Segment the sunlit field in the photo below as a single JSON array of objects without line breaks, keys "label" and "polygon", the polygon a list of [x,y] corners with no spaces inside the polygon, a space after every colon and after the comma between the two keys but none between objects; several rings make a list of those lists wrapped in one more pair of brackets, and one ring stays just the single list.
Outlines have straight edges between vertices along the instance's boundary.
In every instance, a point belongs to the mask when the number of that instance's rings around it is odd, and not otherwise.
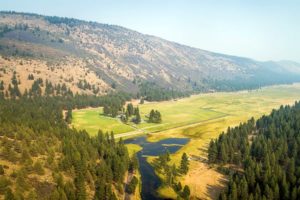
[{"label": "sunlit field", "polygon": [[[75,110],[73,112],[72,126],[78,129],[85,129],[92,135],[96,134],[100,128],[103,132],[112,131],[116,134],[124,133],[139,130],[143,130],[144,133],[158,132],[175,128],[194,126],[200,123],[206,124],[210,122],[236,118],[238,116],[242,116],[244,120],[254,116],[259,116],[263,114],[267,114],[271,109],[276,108],[280,105],[284,104],[293,103],[296,99],[300,98],[300,85],[288,85],[286,86],[276,86],[264,88],[259,90],[227,93],[216,93],[195,95],[191,97],[175,101],[157,102],[147,103],[139,106],[141,116],[143,120],[141,124],[136,125],[132,123],[125,124],[119,120],[121,119],[108,117],[102,115],[102,108]],[[162,123],[158,124],[152,123],[147,123],[147,116],[151,109],[159,110],[162,115]],[[187,135],[196,135],[201,133],[201,130],[184,132]]]},{"label": "sunlit field", "polygon": [[[205,158],[207,145],[212,138],[216,138],[221,132],[226,130],[228,126],[235,126],[253,117],[257,119],[263,115],[268,114],[274,109],[278,108],[282,105],[293,104],[296,100],[300,100],[300,84],[267,87],[258,90],[224,93],[216,93],[195,95],[191,97],[175,101],[147,103],[139,106],[141,115],[144,120],[151,109],[155,109],[161,111],[163,122],[160,124],[150,124],[145,121],[133,128],[133,124],[128,125],[124,124],[119,120],[101,116],[102,108],[77,110],[73,112],[73,126],[79,129],[85,129],[92,135],[96,133],[99,128],[105,131],[113,130],[116,133],[135,132],[142,129],[141,133],[148,133],[148,140],[154,142],[165,138],[178,137],[187,137],[191,138],[190,142],[174,154],[171,155],[171,161],[178,166],[183,152],[186,152],[190,156]],[[216,189],[214,192],[209,192],[206,186],[209,184],[214,185],[221,185],[220,181],[224,178],[221,174],[210,168],[201,162],[191,161],[189,174],[183,177],[179,177],[179,181],[190,186],[192,195],[201,198],[216,198],[220,191]],[[158,191],[162,197],[174,197],[174,191],[170,188],[163,186]],[[128,145],[129,152],[133,152],[140,149],[138,147]],[[196,180],[192,177],[201,177],[201,179]],[[162,179],[165,176],[159,175]]]}]

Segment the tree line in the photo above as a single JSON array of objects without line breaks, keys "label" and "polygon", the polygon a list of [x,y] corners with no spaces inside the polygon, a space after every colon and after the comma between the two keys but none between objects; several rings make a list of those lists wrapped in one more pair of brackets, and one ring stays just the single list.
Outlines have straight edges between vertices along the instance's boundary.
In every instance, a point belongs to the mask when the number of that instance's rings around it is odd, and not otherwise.
[{"label": "tree line", "polygon": [[189,96],[190,94],[190,92],[184,92],[176,90],[171,88],[172,89],[163,88],[157,85],[156,83],[152,82],[144,82],[139,85],[139,90],[138,98],[141,97],[142,97],[143,100],[152,101],[163,101],[180,98]]},{"label": "tree line", "polygon": [[[17,79],[16,73],[14,70],[10,83],[8,83],[8,87],[6,91],[5,90],[4,83],[2,80],[0,83],[0,97],[1,99],[5,98],[9,98],[14,99],[24,97],[28,97],[33,98],[31,97],[46,96],[58,96],[67,97],[82,96],[78,93],[74,94],[71,90],[71,89],[67,87],[65,83],[52,84],[49,80],[44,81],[43,79],[39,78],[35,79],[35,78],[32,73],[28,75],[28,80],[34,81],[33,82],[30,89],[24,89],[26,90],[22,94],[19,88],[20,83],[21,84],[20,80]],[[84,82],[80,81],[77,85],[80,89],[86,90],[87,89],[92,91],[94,95],[98,94],[99,90],[100,91],[99,87],[94,86],[96,85],[91,85],[84,80]]]},{"label": "tree line", "polygon": [[300,107],[300,103],[296,102],[294,106],[282,106],[277,110],[273,110],[270,115],[262,117],[256,121],[252,118],[247,123],[241,124],[237,127],[233,128],[228,128],[227,132],[220,135],[218,139],[211,141],[208,150],[208,158],[210,163],[225,164],[230,164],[237,167],[233,168],[222,167],[221,169],[229,175],[229,179],[228,188],[220,195],[220,199],[250,199],[248,200],[257,199],[300,199]]}]

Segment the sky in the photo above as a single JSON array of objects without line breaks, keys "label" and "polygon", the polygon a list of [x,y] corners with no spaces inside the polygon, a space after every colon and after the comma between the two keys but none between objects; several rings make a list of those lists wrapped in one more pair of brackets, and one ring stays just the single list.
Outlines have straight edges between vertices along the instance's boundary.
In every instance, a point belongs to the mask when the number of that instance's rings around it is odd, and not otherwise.
[{"label": "sky", "polygon": [[22,12],[26,12],[75,18],[103,23],[119,25],[147,34],[158,36],[168,40],[198,48],[215,52],[246,57],[256,59],[261,61],[274,60],[292,60],[300,63],[300,1],[294,0],[80,0],[0,0],[0,10],[9,10]]}]

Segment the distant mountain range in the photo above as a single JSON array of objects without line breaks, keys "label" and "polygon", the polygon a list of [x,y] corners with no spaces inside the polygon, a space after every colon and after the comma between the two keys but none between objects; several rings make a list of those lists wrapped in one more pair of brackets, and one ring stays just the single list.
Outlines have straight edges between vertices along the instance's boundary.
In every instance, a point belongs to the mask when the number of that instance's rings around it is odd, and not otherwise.
[{"label": "distant mountain range", "polygon": [[290,61],[272,62],[274,61],[262,62],[256,61],[252,59],[215,53],[175,43],[153,36],[143,34],[118,26],[97,23],[68,18],[52,17],[26,13],[0,12],[0,79],[4,80],[5,88],[15,70],[20,80],[20,87],[22,91],[31,86],[27,76],[31,74],[38,78],[47,79],[55,84],[66,84],[73,92],[102,94],[112,90],[119,90],[137,92],[141,83],[146,82],[154,82],[158,87],[182,91],[198,91],[250,89],[266,85],[295,82],[300,81],[300,64]]}]

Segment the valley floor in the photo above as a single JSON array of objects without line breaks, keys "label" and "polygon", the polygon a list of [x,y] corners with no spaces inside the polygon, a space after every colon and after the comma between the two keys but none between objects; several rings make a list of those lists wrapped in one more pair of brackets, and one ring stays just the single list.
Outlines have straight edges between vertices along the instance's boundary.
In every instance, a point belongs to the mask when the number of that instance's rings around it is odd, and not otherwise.
[{"label": "valley floor", "polygon": [[[171,161],[178,166],[183,152],[186,152],[190,158],[190,169],[187,175],[179,178],[182,183],[190,186],[191,192],[191,196],[203,199],[216,199],[226,180],[224,176],[206,164],[206,152],[207,146],[210,140],[217,137],[221,132],[226,130],[228,126],[234,126],[251,118],[252,117],[257,118],[265,114],[269,114],[273,109],[277,108],[281,105],[293,104],[296,100],[300,100],[300,84],[267,87],[253,91],[247,91],[224,93],[216,93],[196,95],[176,101],[150,103],[139,105],[141,115],[145,120],[145,116],[152,109],[158,110],[162,113],[163,124],[153,124],[143,123],[135,127],[130,126],[123,124],[116,119],[108,119],[100,115],[102,109],[79,110],[73,112],[73,126],[80,129],[87,129],[91,134],[95,134],[95,128],[99,129],[101,127],[105,130],[111,130],[123,137],[135,136],[141,133],[148,133],[148,141],[158,141],[165,138],[178,137],[187,137],[191,138],[190,142],[183,147],[176,153],[171,155]],[[171,188],[160,188],[159,192],[161,196],[167,197],[173,195]],[[93,119],[89,121],[88,115],[94,115]],[[132,127],[125,131],[125,127]],[[108,123],[109,120],[114,123]]]}]

